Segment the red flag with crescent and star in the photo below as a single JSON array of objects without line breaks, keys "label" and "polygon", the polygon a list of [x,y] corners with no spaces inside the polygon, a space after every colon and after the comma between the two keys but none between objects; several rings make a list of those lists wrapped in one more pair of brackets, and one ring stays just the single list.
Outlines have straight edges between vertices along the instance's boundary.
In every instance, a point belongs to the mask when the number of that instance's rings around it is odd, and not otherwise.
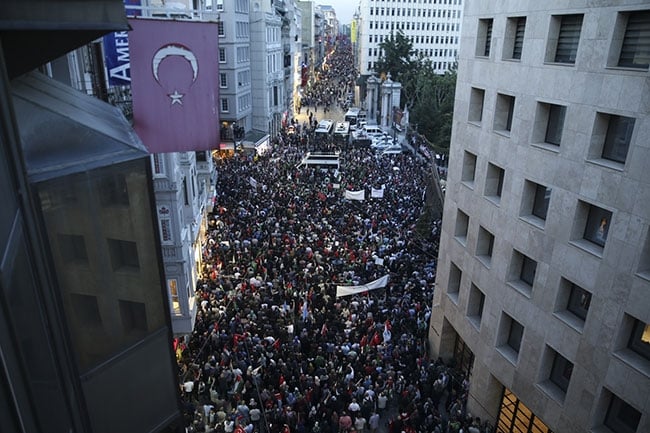
[{"label": "red flag with crescent and star", "polygon": [[151,153],[203,150],[218,148],[220,139],[219,113],[218,24],[213,22],[159,20],[135,18],[128,20],[133,30],[129,33],[129,45],[134,126],[137,133]]}]

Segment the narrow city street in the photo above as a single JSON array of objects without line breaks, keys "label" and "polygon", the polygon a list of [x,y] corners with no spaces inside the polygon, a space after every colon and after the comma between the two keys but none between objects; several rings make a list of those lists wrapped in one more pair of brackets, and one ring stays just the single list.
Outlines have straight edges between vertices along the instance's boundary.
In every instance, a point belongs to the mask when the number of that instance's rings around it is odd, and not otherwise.
[{"label": "narrow city street", "polygon": [[[463,413],[468,382],[460,371],[428,357],[427,334],[435,278],[439,220],[424,228],[417,226],[423,212],[423,193],[428,181],[428,163],[407,152],[381,156],[370,148],[337,142],[330,136],[315,136],[314,127],[319,119],[343,120],[344,110],[338,105],[346,87],[355,80],[349,52],[343,50],[328,58],[328,70],[305,93],[291,133],[285,131],[275,139],[270,153],[252,158],[231,158],[218,161],[219,189],[203,252],[205,265],[199,286],[200,304],[195,329],[188,344],[176,350],[188,431],[291,433],[296,432],[351,432],[410,433],[434,431],[435,426],[457,421]],[[305,166],[300,163],[308,148],[339,153],[338,166]]]}]

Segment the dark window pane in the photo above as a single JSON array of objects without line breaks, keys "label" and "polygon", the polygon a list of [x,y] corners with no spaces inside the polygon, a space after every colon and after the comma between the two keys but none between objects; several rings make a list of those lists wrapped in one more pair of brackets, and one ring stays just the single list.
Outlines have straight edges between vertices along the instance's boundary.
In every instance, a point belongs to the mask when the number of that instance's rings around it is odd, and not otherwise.
[{"label": "dark window pane", "polygon": [[626,159],[634,127],[635,122],[634,118],[611,115],[610,116],[607,132],[603,149],[602,157],[608,159],[619,162],[624,163]]},{"label": "dark window pane", "polygon": [[636,433],[641,417],[641,413],[615,395],[613,395],[606,415],[604,424],[616,433]]},{"label": "dark window pane", "polygon": [[98,190],[100,202],[104,206],[129,206],[129,198],[127,184],[125,176],[122,174],[115,174],[103,177],[98,180]]},{"label": "dark window pane", "polygon": [[546,219],[550,200],[551,189],[541,185],[537,185],[536,188],[534,201],[533,206],[532,214],[544,220]]},{"label": "dark window pane", "polygon": [[490,53],[492,30],[493,20],[489,19],[491,20],[486,20],[486,35],[484,51],[484,56],[489,57]]},{"label": "dark window pane", "polygon": [[139,262],[136,242],[111,239],[107,239],[110,256],[113,270],[117,270],[127,268],[139,269]]},{"label": "dark window pane", "polygon": [[583,19],[583,15],[565,15],[560,18],[560,27],[555,57],[554,61],[560,63],[575,63],[580,36],[581,28]]},{"label": "dark window pane", "polygon": [[646,69],[650,66],[650,11],[630,12],[620,54],[618,66],[639,68]]},{"label": "dark window pane", "polygon": [[537,262],[533,260],[526,256],[523,256],[522,266],[521,270],[520,279],[532,287],[534,281],[536,270]]},{"label": "dark window pane", "polygon": [[591,294],[578,286],[574,284],[572,284],[569,300],[567,308],[568,310],[583,320],[586,320],[587,313],[590,305],[591,298]]},{"label": "dark window pane", "polygon": [[508,345],[517,352],[519,352],[524,329],[523,326],[514,320],[512,320],[509,334],[508,339]]},{"label": "dark window pane", "polygon": [[521,59],[525,29],[526,21],[526,17],[521,17],[517,19],[513,52],[512,59]]},{"label": "dark window pane", "polygon": [[549,105],[549,114],[546,132],[545,137],[545,141],[551,144],[560,145],[563,129],[564,120],[566,111],[566,107],[557,105]]},{"label": "dark window pane", "polygon": [[650,325],[644,322],[637,320],[635,322],[633,330],[628,346],[632,350],[650,360]]},{"label": "dark window pane", "polygon": [[138,332],[136,331],[147,332],[147,320],[145,304],[143,303],[123,300],[119,300],[120,315],[125,333]]},{"label": "dark window pane", "polygon": [[61,256],[66,263],[70,263],[74,262],[79,263],[88,263],[88,257],[84,239],[84,237],[80,235],[74,235],[58,234],[57,239],[58,237],[59,248]]},{"label": "dark window pane", "polygon": [[573,368],[573,364],[561,355],[556,353],[551,371],[550,380],[565,392],[567,391],[571,376]]},{"label": "dark window pane", "polygon": [[504,128],[508,131],[511,131],[514,112],[514,97],[507,97],[508,99],[508,105],[507,110],[508,108],[506,123],[506,128]]},{"label": "dark window pane", "polygon": [[604,248],[607,239],[609,228],[611,223],[612,213],[596,206],[590,206],[587,222],[585,227],[584,238]]},{"label": "dark window pane", "polygon": [[96,297],[94,296],[72,293],[70,296],[71,305],[80,326],[87,327],[102,327],[102,322]]}]

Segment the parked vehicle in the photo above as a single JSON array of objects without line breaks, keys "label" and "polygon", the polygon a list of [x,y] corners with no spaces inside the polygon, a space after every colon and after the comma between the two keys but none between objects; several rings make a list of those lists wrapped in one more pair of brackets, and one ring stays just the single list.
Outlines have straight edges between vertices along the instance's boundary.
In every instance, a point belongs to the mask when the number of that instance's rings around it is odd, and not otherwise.
[{"label": "parked vehicle", "polygon": [[324,119],[319,122],[316,129],[315,130],[315,135],[318,136],[328,136],[332,134],[334,127],[334,121],[331,119]]}]

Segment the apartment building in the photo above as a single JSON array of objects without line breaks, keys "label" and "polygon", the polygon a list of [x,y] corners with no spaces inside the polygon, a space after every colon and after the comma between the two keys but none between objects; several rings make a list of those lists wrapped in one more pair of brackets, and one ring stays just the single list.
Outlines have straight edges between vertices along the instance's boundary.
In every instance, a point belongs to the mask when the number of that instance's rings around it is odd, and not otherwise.
[{"label": "apartment building", "polygon": [[650,4],[641,0],[571,1],[550,0],[543,3],[524,0],[515,2],[467,2],[464,9],[448,180],[430,334],[432,355],[452,360],[470,375],[468,413],[493,421],[499,432],[650,432],[650,297],[650,74]]},{"label": "apartment building", "polygon": [[383,54],[379,45],[400,30],[411,42],[415,53],[430,59],[436,72],[442,74],[455,65],[459,49],[463,4],[462,0],[360,0],[359,14],[359,68],[361,75],[371,75],[375,64]]},{"label": "apartment building", "polygon": [[[162,258],[156,238],[148,152],[125,117],[115,107],[34,70],[55,73],[46,63],[55,62],[54,69],[69,67],[59,56],[89,44],[110,31],[127,32],[128,25],[122,0],[110,0],[100,3],[63,0],[52,4],[27,0],[4,4],[0,16],[1,42],[0,69],[1,131],[0,172],[3,204],[0,214],[0,276],[0,353],[0,431],[7,432],[90,431],[97,432],[138,431],[182,432],[183,426],[176,365],[171,344],[171,323],[162,283]],[[74,61],[70,70],[84,72],[76,76],[73,84],[88,83],[88,91],[97,83]]]}]

